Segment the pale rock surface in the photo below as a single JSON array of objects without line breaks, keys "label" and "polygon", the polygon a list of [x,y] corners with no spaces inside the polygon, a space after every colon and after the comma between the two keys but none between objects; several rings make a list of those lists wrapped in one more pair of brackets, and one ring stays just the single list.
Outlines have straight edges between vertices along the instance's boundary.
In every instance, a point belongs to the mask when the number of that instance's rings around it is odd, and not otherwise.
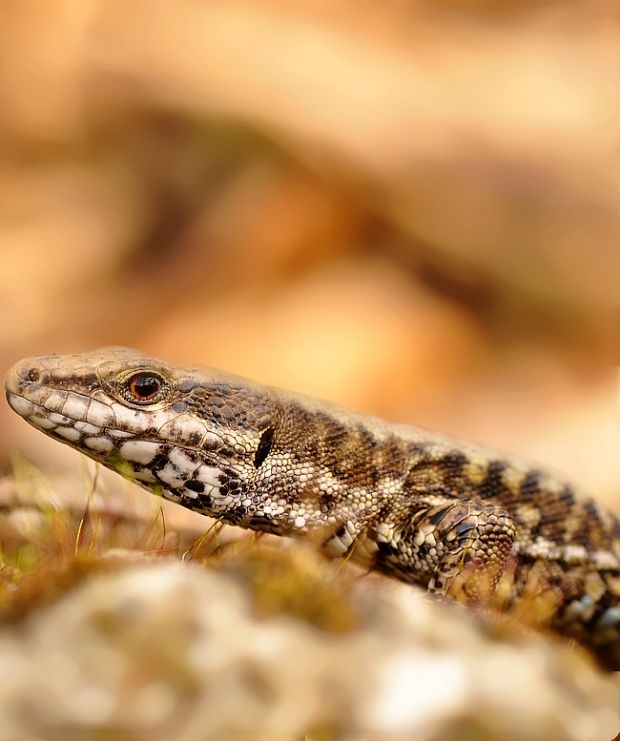
[{"label": "pale rock surface", "polygon": [[583,657],[538,636],[526,634],[503,640],[463,610],[429,602],[411,588],[379,579],[361,580],[353,593],[362,627],[341,634],[331,633],[284,615],[258,619],[248,592],[236,577],[172,560],[153,559],[92,576],[52,605],[34,612],[17,626],[6,625],[0,632],[0,739],[174,739],[178,741],[248,739],[255,741],[278,739],[416,739],[420,741],[475,739],[582,741],[612,738],[620,726],[620,690],[612,680],[594,670]]}]

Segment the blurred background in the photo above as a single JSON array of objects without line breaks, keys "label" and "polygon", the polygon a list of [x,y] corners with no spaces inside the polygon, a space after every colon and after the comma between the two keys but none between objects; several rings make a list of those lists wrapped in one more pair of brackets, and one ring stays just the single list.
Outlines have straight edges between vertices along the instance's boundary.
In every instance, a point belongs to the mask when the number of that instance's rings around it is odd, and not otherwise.
[{"label": "blurred background", "polygon": [[[613,1],[451,0],[178,0],[174,2],[95,0],[3,0],[0,9],[0,374],[21,356],[86,350],[103,344],[124,344],[174,361],[206,364],[341,403],[366,412],[454,434],[537,459],[561,469],[606,502],[620,506],[620,435],[612,311],[620,296],[620,161],[620,15]],[[17,450],[49,474],[77,469],[81,457],[32,430],[1,403],[0,472],[7,474]]]}]

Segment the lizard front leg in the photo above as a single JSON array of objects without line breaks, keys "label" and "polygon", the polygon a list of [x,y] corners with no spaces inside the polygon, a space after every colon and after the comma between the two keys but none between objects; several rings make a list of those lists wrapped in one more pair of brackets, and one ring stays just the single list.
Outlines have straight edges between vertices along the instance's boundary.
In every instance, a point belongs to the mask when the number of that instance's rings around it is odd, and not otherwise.
[{"label": "lizard front leg", "polygon": [[388,522],[382,522],[376,527],[378,549],[377,556],[377,568],[425,586],[431,594],[464,597],[467,602],[480,602],[482,598],[491,596],[512,559],[516,528],[507,511],[497,506],[476,501],[464,502],[446,498],[445,501],[417,509],[400,528]]}]

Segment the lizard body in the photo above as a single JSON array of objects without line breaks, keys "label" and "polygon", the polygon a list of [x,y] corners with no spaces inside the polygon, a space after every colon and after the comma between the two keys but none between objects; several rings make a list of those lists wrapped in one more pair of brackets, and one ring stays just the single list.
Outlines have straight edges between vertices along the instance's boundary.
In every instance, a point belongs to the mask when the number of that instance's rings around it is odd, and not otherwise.
[{"label": "lizard body", "polygon": [[620,520],[560,477],[543,469],[474,445],[405,425],[397,425],[210,369],[175,366],[124,348],[105,348],[91,353],[26,359],[15,365],[4,378],[10,406],[36,428],[173,501],[231,524],[280,535],[318,534],[328,554],[353,556],[380,571],[426,588],[430,592],[478,603],[502,588],[504,608],[513,608],[529,598],[547,597],[550,608],[545,624],[591,648],[605,667],[620,669]]}]

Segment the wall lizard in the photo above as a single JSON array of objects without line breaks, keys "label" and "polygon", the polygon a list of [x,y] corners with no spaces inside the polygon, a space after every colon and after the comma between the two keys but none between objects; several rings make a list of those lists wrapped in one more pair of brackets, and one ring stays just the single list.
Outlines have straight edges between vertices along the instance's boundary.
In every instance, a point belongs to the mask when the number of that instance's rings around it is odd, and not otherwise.
[{"label": "wall lizard", "polygon": [[452,596],[474,605],[495,600],[502,609],[544,605],[542,623],[590,648],[606,668],[620,669],[620,520],[551,471],[499,453],[410,426],[391,424],[296,394],[260,385],[216,370],[172,365],[125,348],[113,347],[77,355],[28,358],[16,364],[4,377],[8,404],[34,427],[170,500],[223,521],[262,532],[318,538],[328,555],[350,556],[379,571],[427,589],[431,594]]}]

